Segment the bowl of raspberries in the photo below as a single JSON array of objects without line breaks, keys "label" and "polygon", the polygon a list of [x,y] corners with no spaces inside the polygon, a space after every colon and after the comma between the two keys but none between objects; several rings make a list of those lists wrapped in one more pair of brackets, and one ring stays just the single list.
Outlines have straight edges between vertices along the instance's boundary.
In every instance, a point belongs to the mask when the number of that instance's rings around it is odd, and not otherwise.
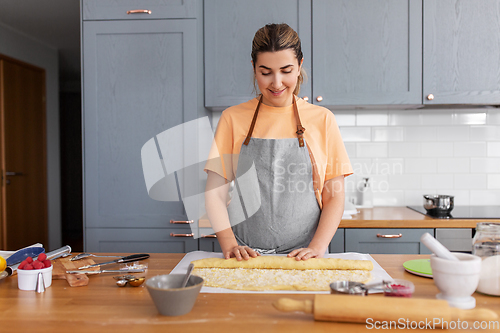
[{"label": "bowl of raspberries", "polygon": [[48,260],[45,253],[41,253],[36,259],[31,258],[33,257],[28,257],[20,263],[17,269],[18,279],[18,285],[19,289],[24,290],[35,290],[37,282],[38,274],[42,272],[44,283],[45,288],[49,287],[52,283],[52,273],[53,267],[50,260]]}]

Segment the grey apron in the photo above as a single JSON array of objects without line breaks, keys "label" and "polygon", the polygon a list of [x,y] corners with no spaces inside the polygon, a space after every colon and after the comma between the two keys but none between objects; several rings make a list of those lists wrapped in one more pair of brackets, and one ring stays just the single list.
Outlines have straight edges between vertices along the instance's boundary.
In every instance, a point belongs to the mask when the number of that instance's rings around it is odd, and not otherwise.
[{"label": "grey apron", "polygon": [[293,104],[297,126],[297,132],[298,138],[280,139],[260,139],[251,137],[262,100],[262,96],[257,106],[249,132],[239,154],[235,182],[235,190],[228,208],[228,212],[233,231],[239,244],[251,247],[261,253],[288,253],[294,249],[307,247],[311,241],[317,228],[321,211],[314,192],[311,161],[305,141],[302,135],[305,129],[301,126],[294,95]]}]

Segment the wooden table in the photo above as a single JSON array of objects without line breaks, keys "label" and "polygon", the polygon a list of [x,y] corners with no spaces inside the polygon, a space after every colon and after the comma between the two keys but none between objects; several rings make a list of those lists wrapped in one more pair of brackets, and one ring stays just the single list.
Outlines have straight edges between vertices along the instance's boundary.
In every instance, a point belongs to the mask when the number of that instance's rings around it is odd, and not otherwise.
[{"label": "wooden table", "polygon": [[[27,291],[22,291],[17,288],[17,277],[13,276],[0,281],[0,332],[75,332],[218,332],[253,332],[257,331],[290,332],[350,332],[367,331],[365,324],[351,324],[314,321],[312,315],[297,313],[280,313],[271,306],[272,302],[285,295],[271,294],[200,294],[192,311],[184,316],[174,317],[164,317],[159,315],[152,302],[145,286],[136,288],[130,287],[120,288],[116,286],[111,274],[103,274],[99,276],[91,276],[89,286],[70,288],[65,280],[54,280],[52,285],[43,294]],[[414,297],[433,299],[438,291],[431,279],[415,276],[404,271],[402,264],[407,260],[429,257],[422,255],[371,255],[393,278],[400,278],[412,281],[416,287]],[[147,260],[149,267],[147,277],[169,273],[182,258],[184,254],[154,254]],[[500,314],[500,298],[475,293],[477,307],[485,307],[493,310]],[[291,294],[285,296],[296,299],[313,299],[313,294]],[[371,295],[367,297],[384,297],[380,295]]]}]

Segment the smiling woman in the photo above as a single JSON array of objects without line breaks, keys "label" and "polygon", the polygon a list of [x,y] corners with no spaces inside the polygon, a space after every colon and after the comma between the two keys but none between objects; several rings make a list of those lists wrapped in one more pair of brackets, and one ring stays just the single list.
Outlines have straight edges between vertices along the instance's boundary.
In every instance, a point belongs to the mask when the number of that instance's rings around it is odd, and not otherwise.
[{"label": "smiling woman", "polygon": [[[206,210],[213,229],[215,230],[225,258],[235,257],[239,260],[255,257],[262,253],[282,253],[300,260],[322,257],[337,229],[343,212],[344,198],[344,177],[353,172],[333,114],[326,108],[310,104],[297,97],[303,78],[301,42],[296,32],[285,24],[269,24],[257,31],[252,44],[252,63],[255,77],[260,93],[255,99],[227,109],[222,113],[215,136],[213,147],[205,168],[208,173],[206,193]],[[236,184],[231,200],[228,206],[228,187],[233,180]]]}]

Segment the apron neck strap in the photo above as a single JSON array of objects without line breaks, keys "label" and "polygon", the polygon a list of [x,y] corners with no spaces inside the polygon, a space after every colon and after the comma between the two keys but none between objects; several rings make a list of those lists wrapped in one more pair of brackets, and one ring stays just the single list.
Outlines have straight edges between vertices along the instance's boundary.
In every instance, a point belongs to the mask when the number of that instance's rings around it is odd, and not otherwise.
[{"label": "apron neck strap", "polygon": [[[304,147],[303,134],[305,130],[301,123],[296,102],[295,96],[294,95],[292,96],[294,113],[297,125],[297,129],[296,133],[298,137],[300,147]],[[246,138],[243,144],[246,145],[249,143],[254,129],[258,114],[262,102],[263,96],[264,95],[261,95],[253,117],[251,125]]]}]

